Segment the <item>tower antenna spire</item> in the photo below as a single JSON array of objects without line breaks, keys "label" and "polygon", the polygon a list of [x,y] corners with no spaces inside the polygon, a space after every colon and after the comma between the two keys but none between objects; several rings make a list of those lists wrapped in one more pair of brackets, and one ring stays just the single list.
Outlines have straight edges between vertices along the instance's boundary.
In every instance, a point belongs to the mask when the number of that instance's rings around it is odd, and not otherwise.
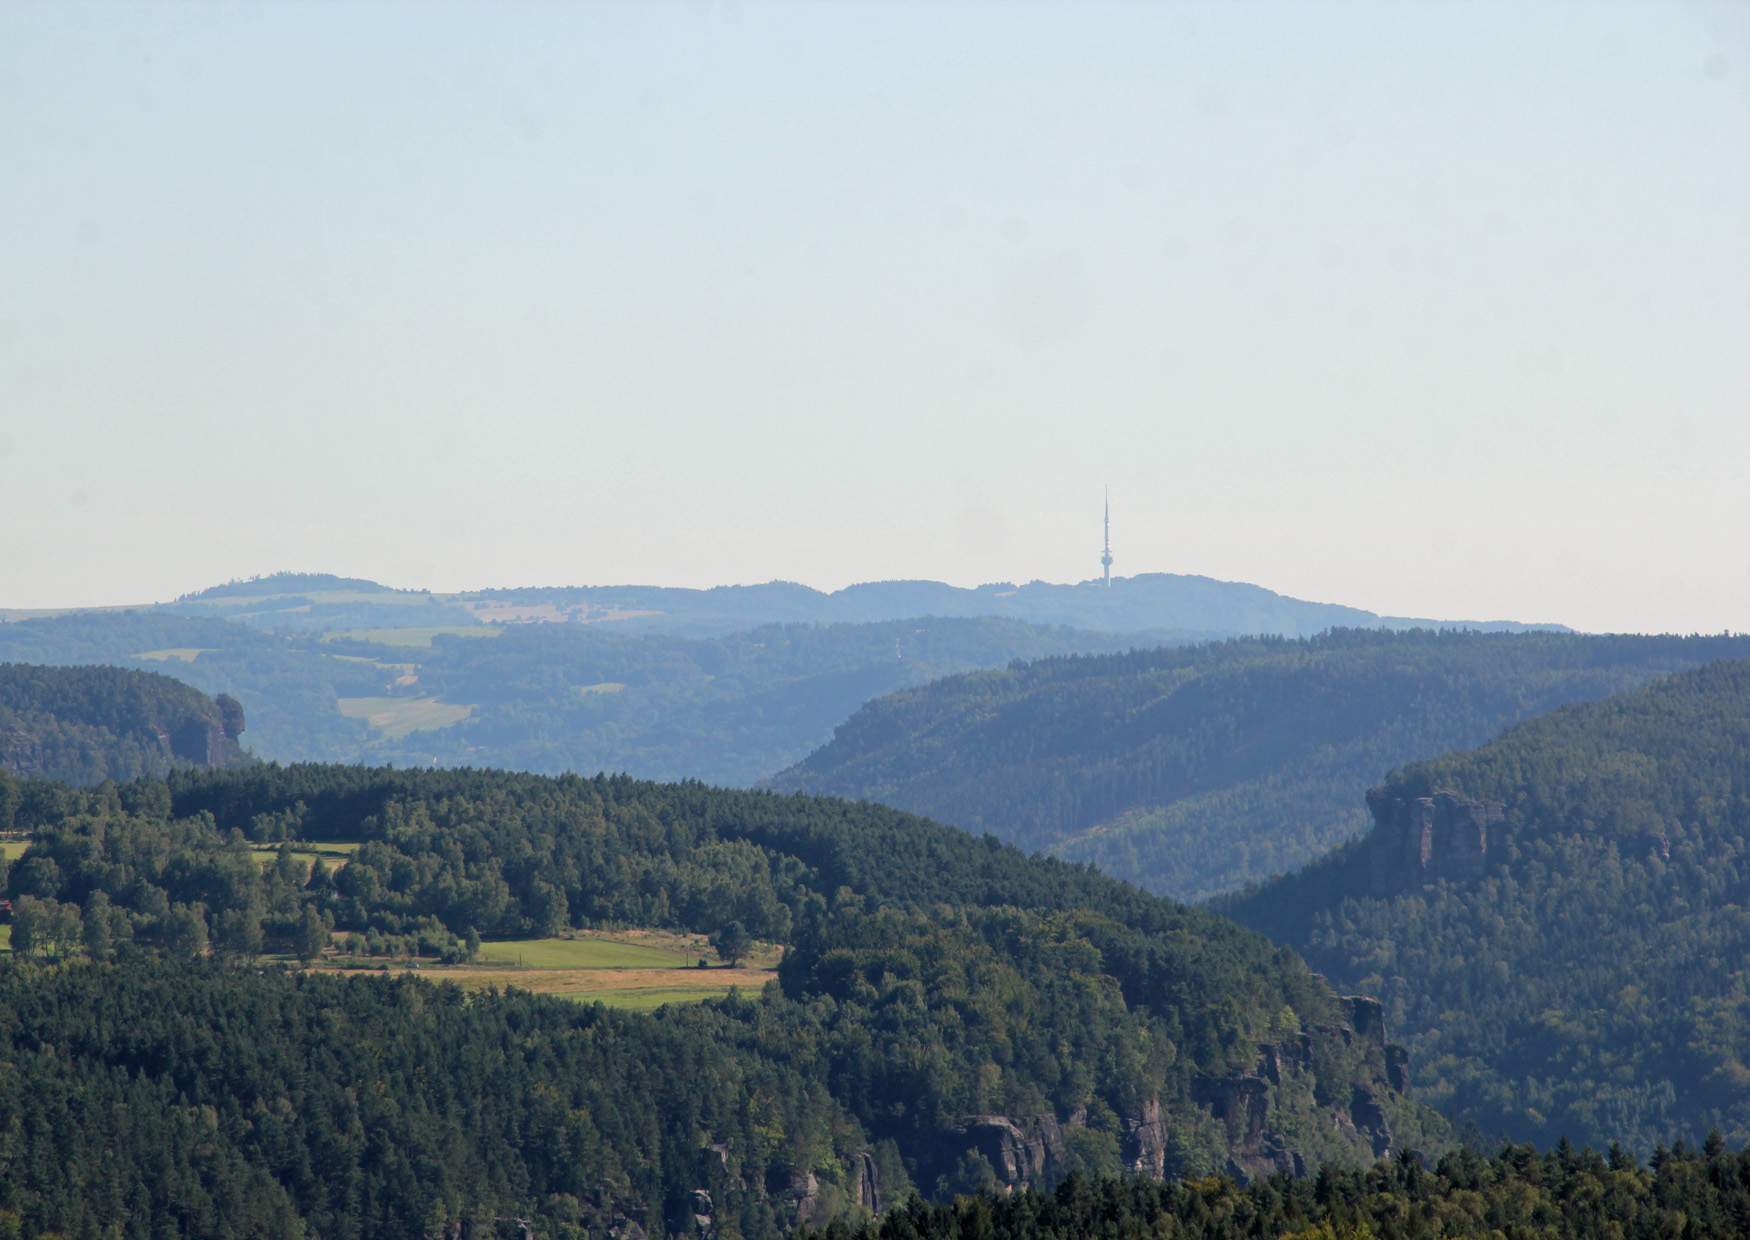
[{"label": "tower antenna spire", "polygon": [[1100,562],[1103,570],[1103,585],[1109,589],[1111,584],[1111,566],[1113,562],[1110,541],[1110,510],[1109,487],[1107,487],[1105,496],[1104,517],[1104,533],[1103,550]]}]

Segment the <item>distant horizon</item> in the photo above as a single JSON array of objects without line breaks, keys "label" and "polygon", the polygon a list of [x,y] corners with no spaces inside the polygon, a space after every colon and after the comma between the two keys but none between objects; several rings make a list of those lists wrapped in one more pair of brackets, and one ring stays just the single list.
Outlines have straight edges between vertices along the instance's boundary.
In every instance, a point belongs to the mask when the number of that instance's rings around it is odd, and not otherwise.
[{"label": "distant horizon", "polygon": [[[393,592],[445,596],[463,596],[493,591],[647,589],[704,592],[721,589],[752,589],[770,586],[794,586],[828,598],[857,587],[902,584],[938,585],[961,591],[976,592],[994,587],[1044,586],[1070,588],[1102,585],[1102,577],[1094,576],[1068,582],[1039,577],[1018,580],[994,580],[967,584],[935,577],[907,576],[860,579],[827,588],[793,578],[773,577],[765,580],[721,581],[703,585],[647,581],[547,582],[448,588],[400,585],[358,573],[303,569],[279,569],[272,572],[231,577],[157,599],[87,604],[23,605],[0,597],[0,613],[55,613],[133,609],[165,606],[228,586],[267,581],[280,576],[312,576],[364,582]],[[1129,574],[1113,574],[1113,586],[1153,576],[1209,581],[1218,584],[1256,588],[1288,600],[1365,612],[1384,620],[1422,620],[1445,623],[1553,625],[1591,633],[1632,632],[1655,633],[1661,630],[1589,630],[1560,619],[1518,616],[1460,615],[1384,611],[1342,599],[1291,594],[1262,583],[1204,573],[1150,570]]]},{"label": "distant horizon", "polygon": [[357,575],[431,586],[553,578],[661,583],[1060,580],[1098,576],[1102,494],[1110,487],[1115,569],[1156,566],[1393,615],[1556,616],[1579,629],[1658,632],[1750,628],[1750,541],[1743,537],[1750,378],[1750,4],[1262,4],[561,6],[109,4],[0,6],[0,388],[7,542],[0,590],[21,605],[91,606],[283,563],[349,564]]}]

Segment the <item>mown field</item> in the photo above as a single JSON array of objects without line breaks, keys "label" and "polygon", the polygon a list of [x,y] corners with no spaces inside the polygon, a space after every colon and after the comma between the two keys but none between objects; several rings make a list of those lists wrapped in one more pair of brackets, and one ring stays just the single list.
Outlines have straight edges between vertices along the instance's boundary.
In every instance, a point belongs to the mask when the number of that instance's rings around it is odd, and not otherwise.
[{"label": "mown field", "polygon": [[[726,994],[732,987],[755,992],[774,979],[781,949],[763,943],[736,968],[724,967],[702,937],[655,931],[581,932],[571,937],[483,942],[476,962],[462,966],[393,961],[385,967],[368,959],[331,961],[320,967],[345,971],[358,968],[387,972],[414,971],[430,981],[452,981],[467,990],[514,987],[525,991],[635,1010],[649,1010],[669,1003],[696,1001]],[[697,967],[701,958],[710,962],[707,968]]]}]

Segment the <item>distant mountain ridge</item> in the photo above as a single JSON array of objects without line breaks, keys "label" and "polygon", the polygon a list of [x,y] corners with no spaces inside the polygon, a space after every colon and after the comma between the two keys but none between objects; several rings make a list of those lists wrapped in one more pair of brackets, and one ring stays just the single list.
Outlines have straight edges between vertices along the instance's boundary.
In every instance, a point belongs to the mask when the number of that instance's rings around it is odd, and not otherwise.
[{"label": "distant mountain ridge", "polygon": [[959,618],[998,617],[1107,633],[1152,633],[1183,641],[1240,635],[1308,636],[1332,628],[1466,628],[1484,630],[1558,630],[1563,626],[1496,620],[1420,620],[1385,616],[1359,608],[1295,599],[1256,585],[1189,575],[1154,573],[1114,579],[1109,588],[1096,579],[1075,583],[992,583],[971,589],[923,579],[857,583],[829,593],[791,582],[692,588],[629,585],[504,588],[452,593],[393,589],[365,579],[306,573],[285,573],[212,587],[162,606],[177,610],[219,614],[263,627],[309,629],[342,627],[516,622],[607,623],[643,630],[721,633],[771,623],[869,623],[923,617]]},{"label": "distant mountain ridge", "polygon": [[238,740],[245,727],[242,706],[224,694],[215,700],[168,676],[114,667],[46,667],[0,662],[0,769],[18,775],[82,784],[162,775],[179,766],[224,767],[246,760]]},{"label": "distant mountain ridge", "polygon": [[1304,640],[1261,638],[1159,650],[1057,658],[957,676],[870,702],[837,729],[832,742],[768,782],[773,788],[873,800],[1078,861],[1179,899],[1207,898],[1300,866],[1365,828],[1362,794],[1386,769],[1486,740],[1504,726],[1569,702],[1600,697],[1723,657],[1750,657],[1750,637],[1698,638],[1343,630]]}]

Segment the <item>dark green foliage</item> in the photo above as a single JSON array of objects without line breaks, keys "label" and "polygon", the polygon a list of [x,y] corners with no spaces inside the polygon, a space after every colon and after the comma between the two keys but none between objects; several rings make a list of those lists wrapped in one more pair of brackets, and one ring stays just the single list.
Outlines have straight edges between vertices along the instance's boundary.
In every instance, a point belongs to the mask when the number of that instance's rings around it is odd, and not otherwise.
[{"label": "dark green foliage", "polygon": [[1107,1240],[1453,1240],[1537,1237],[1541,1240],[1669,1240],[1739,1240],[1750,1233],[1750,1155],[1711,1146],[1704,1154],[1685,1149],[1661,1150],[1649,1167],[1568,1147],[1541,1156],[1527,1147],[1509,1146],[1490,1159],[1467,1151],[1449,1155],[1430,1170],[1412,1156],[1363,1170],[1326,1170],[1313,1179],[1272,1178],[1244,1187],[1224,1178],[1162,1184],[1136,1179],[1069,1180],[1050,1193],[1026,1192],[1004,1197],[976,1196],[934,1206],[919,1201],[862,1228],[838,1226],[809,1234],[811,1240],[1045,1240],[1052,1237]]},{"label": "dark green foliage", "polygon": [[37,778],[86,784],[164,774],[179,764],[228,765],[246,760],[236,738],[243,730],[243,711],[233,699],[214,701],[184,683],[157,674],[112,667],[46,667],[0,662],[0,769]]},{"label": "dark green foliage", "polygon": [[[559,917],[574,925],[637,924],[721,934],[734,928],[790,946],[777,980],[755,1001],[740,997],[610,1024],[630,1040],[587,1069],[620,1094],[577,1116],[575,1066],[533,1062],[491,1105],[554,1096],[572,1123],[642,1125],[630,1146],[560,1134],[531,1120],[514,1129],[444,1131],[440,1152],[400,1137],[395,1114],[445,1116],[458,1102],[428,1092],[479,1086],[479,1047],[545,1046],[572,1016],[558,1004],[487,1008],[475,1033],[412,1025],[404,1035],[325,1015],[306,1036],[303,1016],[270,1005],[331,1004],[332,992],[271,975],[238,988],[273,1014],[224,1016],[200,1062],[259,1064],[343,1064],[336,1082],[381,1081],[382,1132],[324,1154],[307,1126],[267,1136],[225,1120],[281,1099],[314,1125],[296,1090],[218,1074],[180,1106],[216,1109],[226,1172],[243,1210],[267,1209],[264,1167],[321,1234],[380,1234],[381,1219],[510,1209],[594,1220],[620,1209],[650,1230],[684,1221],[692,1187],[732,1193],[748,1235],[771,1229],[789,1185],[817,1178],[824,1212],[848,1209],[871,1161],[886,1166],[883,1192],[952,1190],[969,1158],[966,1116],[1062,1117],[1070,1135],[1041,1178],[1121,1167],[1136,1119],[1153,1112],[1173,1135],[1168,1170],[1216,1167],[1272,1149],[1310,1164],[1372,1157],[1365,1137],[1336,1123],[1362,1095],[1387,1110],[1400,1141],[1440,1128],[1386,1086],[1385,1046],[1352,1035],[1346,1008],[1296,958],[1230,923],[1109,879],[874,805],[608,778],[264,765],[51,796],[19,784],[12,798],[36,834],[9,881],[106,923],[124,989],[137,976],[140,1001],[195,1011],[232,1000],[223,979],[260,976],[238,965],[263,948],[315,958],[332,928],[351,940],[408,936],[459,959],[476,933],[532,934]],[[128,1026],[92,1007],[108,984],[74,968],[13,976],[23,1011],[39,1005],[87,1034],[53,1061],[72,1080],[103,1079],[132,1053]],[[1312,1049],[1304,1070],[1271,1092],[1269,1141],[1213,1118],[1206,1087],[1254,1072],[1265,1044],[1294,1042],[1305,1029]],[[363,839],[345,868],[305,872],[286,846],[271,866],[257,865],[245,832],[292,820],[301,839]],[[378,1143],[412,1163],[393,1183],[371,1187]],[[394,1001],[425,1012],[475,1007],[413,988]],[[95,1155],[80,1155],[41,1192],[61,1202]],[[285,1162],[322,1164],[320,1189],[288,1178]],[[230,973],[198,966],[208,931]],[[720,1092],[717,1111],[692,1097],[694,1077]],[[65,1122],[95,1151],[103,1124]],[[459,1048],[433,1059],[418,1049],[441,1035]],[[675,1079],[653,1090],[636,1073],[660,1070]],[[114,1176],[121,1184],[150,1173],[131,1161]],[[768,1090],[750,1081],[769,1070],[781,1083]],[[186,976],[142,960],[182,961]],[[341,1204],[332,1183],[359,1183]],[[143,1011],[136,1024],[182,1019]],[[71,950],[90,939],[69,922]],[[159,1088],[151,1071],[129,1088]],[[22,1047],[55,1039],[21,1032]]]},{"label": "dark green foliage", "polygon": [[775,787],[876,800],[1082,862],[1180,899],[1203,898],[1300,866],[1366,827],[1361,794],[1380,773],[1404,762],[1479,743],[1513,722],[1569,702],[1596,698],[1719,658],[1750,656],[1750,638],[1597,637],[1576,635],[1342,631],[1305,641],[1250,639],[1194,647],[1054,659],[964,675],[871,702],[840,727],[831,743],[772,782]]},{"label": "dark green foliage", "polygon": [[[618,1217],[657,1233],[683,1230],[692,1188],[711,1191],[724,1222],[758,1236],[774,1229],[767,1180],[785,1184],[791,1168],[830,1165],[864,1144],[857,1128],[807,1074],[759,1046],[752,1003],[699,1009],[654,1019],[518,995],[475,995],[405,980],[308,976],[139,960],[115,968],[0,966],[0,1223],[12,1219],[25,1233],[244,1236],[419,1237],[464,1220],[494,1236],[493,1219],[531,1218],[543,1235],[601,1235]],[[706,1132],[724,1155],[700,1148]]]},{"label": "dark green foliage", "polygon": [[713,949],[726,964],[733,966],[746,956],[752,945],[753,939],[739,921],[734,921],[711,934],[709,941]]},{"label": "dark green foliage", "polygon": [[1716,664],[1606,701],[1567,708],[1521,725],[1483,748],[1399,770],[1372,798],[1383,810],[1438,792],[1501,808],[1502,819],[1488,827],[1486,862],[1466,873],[1447,869],[1450,846],[1436,830],[1425,873],[1413,861],[1418,843],[1389,821],[1332,857],[1227,905],[1235,915],[1291,944],[1338,983],[1381,995],[1393,1028],[1414,1050],[1420,1095],[1486,1132],[1549,1143],[1562,1136],[1599,1144],[1616,1140],[1641,1151],[1718,1127],[1735,1147],[1750,1139],[1750,773],[1750,662]]}]

